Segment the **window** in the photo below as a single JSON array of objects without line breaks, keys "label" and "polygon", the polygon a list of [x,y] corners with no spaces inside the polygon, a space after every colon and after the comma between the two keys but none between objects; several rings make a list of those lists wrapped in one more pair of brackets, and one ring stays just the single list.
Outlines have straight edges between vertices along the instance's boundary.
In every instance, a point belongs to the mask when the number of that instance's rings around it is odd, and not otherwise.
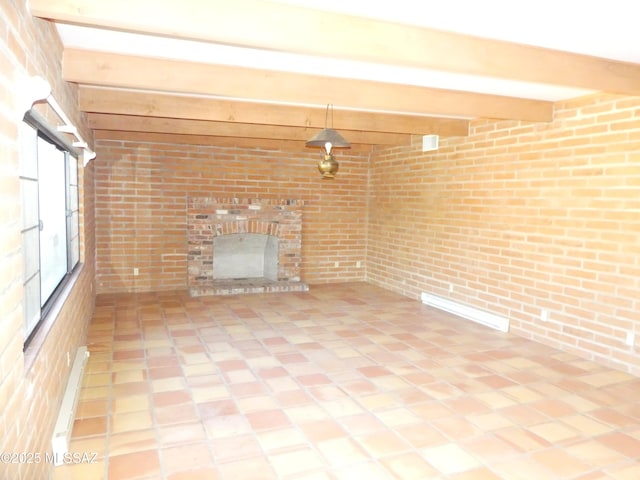
[{"label": "window", "polygon": [[79,226],[77,157],[58,139],[31,117],[21,127],[20,177],[23,217],[22,241],[24,264],[24,337],[26,346],[72,271],[79,261]]}]

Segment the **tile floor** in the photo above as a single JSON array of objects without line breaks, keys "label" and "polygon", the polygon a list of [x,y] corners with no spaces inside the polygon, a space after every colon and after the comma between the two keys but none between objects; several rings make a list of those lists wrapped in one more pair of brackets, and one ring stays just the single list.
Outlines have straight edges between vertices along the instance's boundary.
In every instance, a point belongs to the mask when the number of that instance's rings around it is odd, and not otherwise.
[{"label": "tile floor", "polygon": [[308,480],[445,479],[465,480],[640,479],[640,379],[517,337],[452,317],[407,298],[364,284],[312,286],[309,292],[191,298],[184,292],[100,296],[88,338],[90,355],[71,443],[73,452],[98,452],[98,463],[58,466],[53,479],[230,480],[304,479]]}]

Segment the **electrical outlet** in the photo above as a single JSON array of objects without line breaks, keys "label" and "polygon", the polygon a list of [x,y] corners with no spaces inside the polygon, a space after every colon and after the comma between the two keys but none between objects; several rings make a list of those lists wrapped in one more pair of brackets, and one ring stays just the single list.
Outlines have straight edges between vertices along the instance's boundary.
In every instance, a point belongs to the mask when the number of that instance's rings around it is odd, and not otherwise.
[{"label": "electrical outlet", "polygon": [[69,368],[70,364],[70,352],[67,352],[67,365]]},{"label": "electrical outlet", "polygon": [[454,290],[454,285],[451,283],[449,283],[449,287],[448,289],[451,294]]},{"label": "electrical outlet", "polygon": [[137,267],[133,269],[133,274],[134,276],[138,276],[139,274],[139,270]]},{"label": "electrical outlet", "polygon": [[358,261],[356,263],[356,268],[360,268],[361,267],[361,263],[362,262]]},{"label": "electrical outlet", "polygon": [[628,331],[626,335],[625,344],[628,346],[633,347],[635,344],[635,336],[633,332],[629,331]]},{"label": "electrical outlet", "polygon": [[334,267],[337,268],[339,267],[339,263],[337,260],[334,264]]},{"label": "electrical outlet", "polygon": [[541,310],[540,318],[542,322],[547,322],[549,318],[549,314],[548,310],[544,309]]}]

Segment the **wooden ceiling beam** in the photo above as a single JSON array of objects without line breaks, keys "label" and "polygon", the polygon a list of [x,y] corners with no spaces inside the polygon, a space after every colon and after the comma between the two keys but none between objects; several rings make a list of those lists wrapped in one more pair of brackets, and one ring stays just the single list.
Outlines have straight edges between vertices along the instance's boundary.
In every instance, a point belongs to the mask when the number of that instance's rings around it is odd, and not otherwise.
[{"label": "wooden ceiling beam", "polygon": [[148,33],[177,38],[200,40],[238,46],[378,63],[461,73],[635,95],[640,94],[640,65],[542,48],[400,24],[283,4],[254,0],[182,0],[178,2],[158,2],[154,0],[112,0],[106,1],[84,0],[30,0],[29,5],[33,15],[65,22],[127,31]]},{"label": "wooden ceiling beam", "polygon": [[[193,135],[158,133],[126,131],[122,130],[95,130],[94,135],[94,141],[106,140],[127,141],[138,143],[205,145],[234,148],[251,148],[261,150],[272,150],[308,153],[320,157],[320,150],[304,146],[304,141],[247,138],[233,137],[222,137],[206,135]],[[347,156],[368,154],[372,150],[372,145],[352,144],[350,149],[342,149],[336,154],[339,159]]]},{"label": "wooden ceiling beam", "polygon": [[[324,128],[326,124],[326,107],[306,107],[241,101],[207,97],[177,95],[85,86],[80,86],[79,91],[79,105],[81,110],[87,112],[187,119],[289,126],[304,126],[312,128]],[[331,121],[334,128],[341,130],[353,130],[426,135],[433,134],[445,137],[468,135],[469,120],[461,119],[346,110],[335,109]]]},{"label": "wooden ceiling beam", "polygon": [[553,116],[553,103],[543,101],[438,89],[361,80],[346,79],[228,66],[73,49],[65,49],[63,56],[63,78],[68,81],[84,84],[136,89],[177,92],[251,99],[257,101],[270,101],[321,105],[332,104],[338,107],[460,117],[480,117],[541,122],[551,121]]},{"label": "wooden ceiling beam", "polygon": [[[221,122],[201,120],[195,120],[125,115],[103,114],[90,113],[88,117],[88,126],[94,130],[119,130],[154,133],[169,133],[185,135],[208,135],[220,137],[233,137],[286,140],[295,140],[305,142],[319,132],[318,128]],[[341,131],[348,141],[358,144],[383,145],[398,145],[409,144],[411,140],[411,134],[352,131]]]}]

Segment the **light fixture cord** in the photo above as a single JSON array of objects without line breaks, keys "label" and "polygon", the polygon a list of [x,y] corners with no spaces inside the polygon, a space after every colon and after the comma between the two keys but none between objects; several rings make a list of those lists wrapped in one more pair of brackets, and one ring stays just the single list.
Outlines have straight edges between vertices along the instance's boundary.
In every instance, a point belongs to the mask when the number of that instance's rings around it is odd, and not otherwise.
[{"label": "light fixture cord", "polygon": [[333,128],[333,119],[334,121],[333,114],[333,104],[327,104],[325,115],[325,128],[328,128],[328,124],[329,110],[331,110],[331,128]]}]

